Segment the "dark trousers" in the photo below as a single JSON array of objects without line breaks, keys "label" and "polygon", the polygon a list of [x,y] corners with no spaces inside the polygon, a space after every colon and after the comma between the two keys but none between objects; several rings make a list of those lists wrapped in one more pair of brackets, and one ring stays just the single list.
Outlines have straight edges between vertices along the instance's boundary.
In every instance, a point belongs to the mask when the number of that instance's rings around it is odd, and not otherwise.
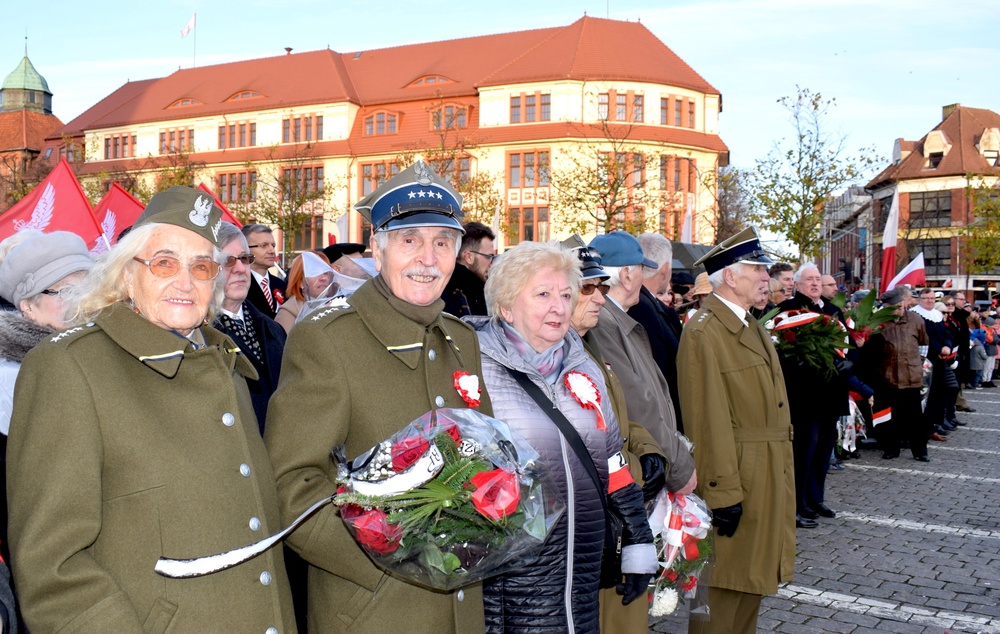
[{"label": "dark trousers", "polygon": [[921,409],[920,388],[895,389],[888,387],[882,396],[891,408],[891,419],[875,428],[877,437],[883,452],[893,456],[898,456],[900,452],[900,440],[907,437],[913,457],[927,455],[927,437],[931,429]]},{"label": "dark trousers", "polygon": [[797,513],[824,502],[825,482],[831,456],[836,440],[836,414],[817,412],[811,412],[806,415],[793,417],[793,446],[796,492],[796,507]]}]

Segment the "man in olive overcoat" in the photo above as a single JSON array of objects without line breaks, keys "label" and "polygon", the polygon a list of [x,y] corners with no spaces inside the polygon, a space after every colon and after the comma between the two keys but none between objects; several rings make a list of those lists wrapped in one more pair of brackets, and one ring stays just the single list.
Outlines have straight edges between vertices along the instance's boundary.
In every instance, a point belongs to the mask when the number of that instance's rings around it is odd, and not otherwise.
[{"label": "man in olive overcoat", "polygon": [[[350,460],[431,409],[475,406],[456,391],[456,371],[482,376],[479,346],[473,328],[443,312],[440,296],[454,266],[462,230],[461,197],[420,160],[358,203],[355,207],[373,223],[372,249],[380,274],[360,287],[349,299],[350,307],[326,309],[299,323],[289,336],[284,355],[280,384],[270,403],[265,438],[275,470],[284,521],[289,522],[315,502],[336,493],[336,469],[330,449],[343,445]],[[452,592],[436,592],[410,584],[376,567],[349,534],[335,507],[327,506],[291,535],[288,542],[309,564],[308,632],[315,632],[463,634],[484,630],[481,586],[476,585]],[[481,392],[477,409],[490,416],[492,409],[486,391]]]},{"label": "man in olive overcoat", "polygon": [[699,262],[704,264],[714,291],[703,299],[701,309],[688,321],[681,339],[677,365],[683,369],[680,393],[686,432],[694,443],[694,455],[699,478],[697,492],[714,512],[716,564],[709,588],[710,621],[690,620],[689,633],[733,634],[741,632],[754,633],[762,595],[776,593],[778,583],[792,580],[795,551],[795,493],[790,421],[783,377],[778,358],[767,332],[746,312],[768,289],[767,258],[754,231],[749,228],[716,246]]}]

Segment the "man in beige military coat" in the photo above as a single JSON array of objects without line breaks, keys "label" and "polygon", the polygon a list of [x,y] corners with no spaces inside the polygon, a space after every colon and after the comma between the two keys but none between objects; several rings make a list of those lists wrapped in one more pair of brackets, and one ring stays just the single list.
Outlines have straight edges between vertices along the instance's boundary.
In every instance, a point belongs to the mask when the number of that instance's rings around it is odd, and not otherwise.
[{"label": "man in beige military coat", "polygon": [[678,364],[684,370],[679,392],[686,431],[694,443],[694,455],[699,478],[697,492],[714,512],[716,564],[709,589],[709,621],[691,619],[688,633],[715,634],[755,633],[761,595],[776,593],[778,583],[792,580],[795,548],[795,518],[794,477],[790,421],[784,382],[778,359],[768,334],[747,311],[768,289],[767,265],[771,264],[753,230],[749,228],[716,246],[697,263],[704,263],[713,291],[703,299],[701,309],[688,321],[680,341]]},{"label": "man in beige military coat", "polygon": [[[280,384],[269,405],[265,439],[275,469],[283,518],[288,523],[315,502],[336,492],[336,468],[330,453],[333,447],[345,445],[348,459],[359,455],[429,410],[443,407],[460,408],[469,406],[455,389],[455,371],[481,376],[480,352],[475,333],[469,326],[443,312],[440,296],[454,266],[461,235],[461,197],[420,160],[355,205],[373,224],[372,248],[379,274],[351,295],[349,307],[323,309],[297,325],[289,337],[284,355]],[[335,508],[326,506],[290,537],[287,543],[309,563],[308,632],[467,634],[484,631],[481,588],[477,585],[448,593],[430,591],[391,576],[373,564],[349,534]],[[483,390],[478,410],[492,415],[489,398]]]}]

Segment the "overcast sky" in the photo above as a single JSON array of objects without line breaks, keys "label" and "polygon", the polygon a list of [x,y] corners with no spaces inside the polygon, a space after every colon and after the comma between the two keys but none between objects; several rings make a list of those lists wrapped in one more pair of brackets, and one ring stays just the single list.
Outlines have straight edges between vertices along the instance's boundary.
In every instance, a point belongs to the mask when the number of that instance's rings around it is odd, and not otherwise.
[{"label": "overcast sky", "polygon": [[[895,138],[918,139],[940,122],[942,105],[954,103],[1000,111],[998,8],[996,0],[967,0],[951,3],[909,0],[546,0],[467,3],[444,0],[363,2],[351,0],[241,0],[130,2],[107,0],[99,4],[51,0],[41,5],[18,3],[0,21],[0,76],[5,76],[19,64],[27,31],[29,57],[51,86],[55,114],[66,123],[127,81],[159,77],[191,64],[194,44],[198,66],[282,54],[286,45],[298,52],[326,48],[348,52],[412,43],[570,24],[583,15],[640,21],[723,94],[721,133],[735,165],[749,167],[791,132],[786,113],[775,100],[795,93],[797,84],[838,100],[830,117],[831,131],[846,136],[848,149],[872,146],[887,159]],[[180,30],[197,11],[197,32],[181,40]]]}]

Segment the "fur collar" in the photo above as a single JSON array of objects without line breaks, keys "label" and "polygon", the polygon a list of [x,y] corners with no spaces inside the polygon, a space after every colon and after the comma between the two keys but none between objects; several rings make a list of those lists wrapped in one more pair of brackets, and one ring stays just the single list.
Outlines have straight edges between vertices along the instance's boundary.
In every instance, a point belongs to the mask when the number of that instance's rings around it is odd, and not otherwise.
[{"label": "fur collar", "polygon": [[1,311],[0,316],[0,358],[20,363],[28,352],[44,339],[56,332],[52,328],[36,324],[25,318],[19,311]]}]

